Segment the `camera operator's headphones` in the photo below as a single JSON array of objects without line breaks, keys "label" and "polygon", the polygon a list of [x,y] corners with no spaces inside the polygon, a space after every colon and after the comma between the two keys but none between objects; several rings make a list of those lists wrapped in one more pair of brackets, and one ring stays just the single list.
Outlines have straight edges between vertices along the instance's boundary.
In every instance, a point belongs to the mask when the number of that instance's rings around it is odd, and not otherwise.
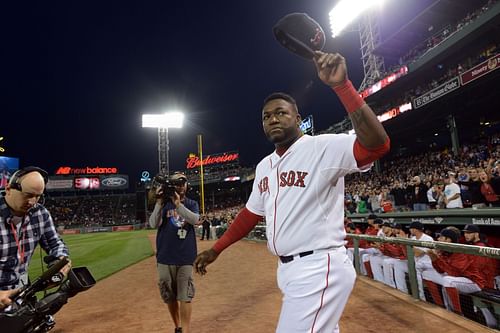
[{"label": "camera operator's headphones", "polygon": [[27,174],[28,174],[32,172],[37,172],[42,176],[44,181],[45,186],[48,182],[48,175],[47,171],[35,166],[30,166],[23,168],[16,171],[12,176],[9,181],[9,187],[17,190],[22,191],[22,187],[20,182],[20,178]]}]

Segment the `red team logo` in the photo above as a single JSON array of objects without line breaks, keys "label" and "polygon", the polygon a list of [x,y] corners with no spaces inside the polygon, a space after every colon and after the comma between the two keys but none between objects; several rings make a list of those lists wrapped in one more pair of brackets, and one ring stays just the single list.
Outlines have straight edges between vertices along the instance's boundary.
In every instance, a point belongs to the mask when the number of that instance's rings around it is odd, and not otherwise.
[{"label": "red team logo", "polygon": [[318,28],[316,28],[316,32],[314,37],[310,39],[310,41],[312,44],[317,46],[320,45],[320,44],[323,39],[323,32]]},{"label": "red team logo", "polygon": [[[300,187],[305,188],[306,186],[305,182],[305,178],[308,174],[308,172],[295,171],[291,171],[285,172],[280,173],[279,180],[279,186],[282,187],[289,186]],[[269,192],[269,188],[268,177],[264,177],[258,184],[259,191],[261,194],[265,192]]]},{"label": "red team logo", "polygon": [[268,177],[264,177],[259,183],[258,187],[261,194],[265,192],[269,192],[268,179]]}]

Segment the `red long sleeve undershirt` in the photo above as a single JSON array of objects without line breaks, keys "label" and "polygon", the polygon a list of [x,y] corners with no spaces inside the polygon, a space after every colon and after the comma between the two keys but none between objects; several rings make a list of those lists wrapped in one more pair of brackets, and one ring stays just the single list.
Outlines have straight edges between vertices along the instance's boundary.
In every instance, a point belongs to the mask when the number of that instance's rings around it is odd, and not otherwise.
[{"label": "red long sleeve undershirt", "polygon": [[262,217],[251,212],[247,208],[243,208],[238,214],[229,228],[223,235],[214,245],[212,249],[219,254],[225,249],[231,245],[244,237],[256,226],[258,222],[262,220]]},{"label": "red long sleeve undershirt", "polygon": [[368,148],[364,146],[360,143],[358,139],[355,140],[353,149],[353,153],[355,158],[357,162],[358,167],[362,167],[367,165],[377,160],[384,155],[390,150],[390,140],[388,136],[385,141],[382,145],[372,148]]}]

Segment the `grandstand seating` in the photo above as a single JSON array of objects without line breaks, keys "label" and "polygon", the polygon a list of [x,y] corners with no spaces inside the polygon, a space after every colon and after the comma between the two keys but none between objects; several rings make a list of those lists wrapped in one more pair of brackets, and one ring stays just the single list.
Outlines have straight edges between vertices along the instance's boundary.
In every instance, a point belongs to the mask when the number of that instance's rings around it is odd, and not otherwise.
[{"label": "grandstand seating", "polygon": [[47,198],[45,205],[51,213],[55,223],[59,227],[71,228],[101,226],[109,226],[129,224],[136,224],[136,198],[135,194],[111,194],[109,195],[94,195],[63,197],[51,197]]}]

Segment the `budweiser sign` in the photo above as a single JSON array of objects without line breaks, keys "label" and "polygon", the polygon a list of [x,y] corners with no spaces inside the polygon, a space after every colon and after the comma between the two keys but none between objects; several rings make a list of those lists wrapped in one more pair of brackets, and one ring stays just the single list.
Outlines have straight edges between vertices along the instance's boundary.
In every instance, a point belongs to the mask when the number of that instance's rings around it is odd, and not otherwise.
[{"label": "budweiser sign", "polygon": [[197,156],[191,156],[187,158],[186,163],[186,168],[189,169],[195,168],[197,167],[215,164],[219,164],[237,161],[239,157],[239,153],[222,153],[224,154],[212,155],[208,155],[202,160]]},{"label": "budweiser sign", "polygon": [[69,175],[76,174],[74,175],[83,174],[114,174],[118,173],[118,169],[114,167],[98,167],[100,166],[93,167],[73,168],[65,166],[64,166],[57,168],[56,175]]}]

